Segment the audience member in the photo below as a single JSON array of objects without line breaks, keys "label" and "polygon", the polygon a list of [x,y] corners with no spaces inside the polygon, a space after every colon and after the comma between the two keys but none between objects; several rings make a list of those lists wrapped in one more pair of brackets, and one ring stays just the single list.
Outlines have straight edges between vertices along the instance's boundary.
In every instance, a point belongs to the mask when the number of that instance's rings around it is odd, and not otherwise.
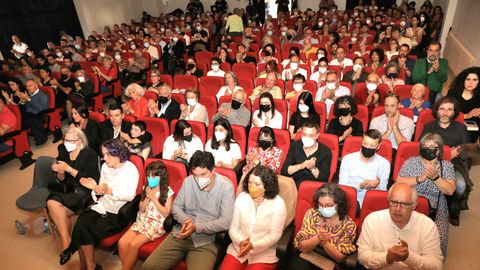
[{"label": "audience member", "polygon": [[326,106],[327,114],[328,115],[331,107],[334,103],[338,97],[350,95],[350,90],[346,87],[340,84],[338,75],[336,71],[328,71],[326,77],[326,86],[320,86],[316,94],[315,101],[319,101],[324,102]]},{"label": "audience member", "polygon": [[191,125],[187,121],[183,120],[179,120],[175,125],[174,129],[173,134],[168,137],[165,141],[163,146],[162,157],[164,159],[178,161],[187,164],[194,153],[198,150],[204,151],[204,147],[203,143],[199,137],[193,133]]},{"label": "audience member", "polygon": [[31,129],[31,134],[34,136],[35,144],[36,146],[44,144],[47,140],[47,136],[46,131],[43,126],[44,123],[43,118],[39,113],[48,109],[50,103],[49,98],[46,93],[40,90],[38,83],[34,80],[27,80],[26,85],[26,89],[28,93],[24,93],[17,91],[16,95],[19,97],[20,101],[22,117],[22,129]]},{"label": "audience member", "polygon": [[403,99],[401,102],[401,106],[407,108],[409,108],[413,110],[415,116],[415,120],[416,120],[420,112],[424,109],[428,109],[432,106],[431,105],[429,100],[424,100],[425,92],[425,87],[422,83],[417,83],[412,87],[411,92],[411,96],[408,98]]},{"label": "audience member", "polygon": [[215,159],[215,163],[216,167],[222,167],[231,169],[235,168],[242,157],[240,146],[238,144],[233,138],[233,134],[231,126],[227,119],[223,118],[218,118],[214,123],[214,133],[212,139],[208,140],[205,147],[205,151],[212,153]]},{"label": "audience member", "polygon": [[334,114],[335,118],[330,121],[326,132],[338,136],[340,145],[342,145],[347,137],[352,136],[362,136],[363,132],[363,125],[361,121],[354,117],[358,112],[356,101],[350,96],[343,96],[338,98],[335,102],[333,106]]},{"label": "audience member", "polygon": [[272,128],[276,128],[279,129],[283,128],[283,117],[281,113],[275,109],[275,103],[272,95],[268,92],[265,92],[260,95],[259,102],[259,109],[253,113],[252,123],[252,127],[259,127],[268,126]]},{"label": "audience member", "polygon": [[294,138],[297,132],[303,125],[306,121],[310,121],[312,120],[317,123],[320,123],[320,118],[319,114],[315,110],[313,102],[313,97],[311,93],[307,91],[303,91],[299,96],[297,100],[297,108],[292,114],[290,118],[289,127],[289,131],[292,138]]},{"label": "audience member", "polygon": [[266,76],[265,83],[254,88],[252,95],[250,97],[252,104],[255,100],[255,99],[259,98],[261,94],[267,92],[271,94],[272,95],[274,99],[282,99],[283,96],[282,91],[280,87],[276,85],[277,81],[277,76],[275,72],[271,71],[269,72],[268,72]]},{"label": "audience member", "polygon": [[128,149],[131,154],[135,154],[143,158],[144,162],[147,158],[152,157],[151,145],[150,141],[143,142],[138,138],[143,135],[147,132],[147,126],[145,122],[140,120],[138,120],[132,123],[130,132],[122,135],[122,139],[125,145]]},{"label": "audience member", "polygon": [[158,90],[158,102],[151,100],[148,101],[148,108],[152,117],[165,118],[170,123],[174,119],[179,119],[181,112],[179,103],[173,99],[171,97],[172,90],[170,86],[166,85],[162,85]]},{"label": "audience member", "polygon": [[219,108],[217,113],[215,115],[212,120],[214,122],[218,119],[222,117],[227,119],[231,123],[229,124],[240,125],[246,127],[250,124],[250,118],[251,114],[250,110],[246,108],[245,104],[247,98],[246,93],[243,89],[237,89],[233,94],[231,103],[222,103]]},{"label": "audience member", "polygon": [[221,87],[218,91],[216,95],[218,102],[220,99],[220,97],[225,96],[230,96],[234,94],[237,90],[242,89],[244,89],[242,87],[238,86],[238,81],[237,77],[234,72],[230,71],[225,73],[224,82],[224,86]]},{"label": "audience member", "polygon": [[180,119],[191,120],[203,122],[207,128],[209,124],[209,118],[208,113],[205,106],[199,103],[199,98],[200,93],[198,89],[192,88],[188,88],[185,92],[185,97],[187,104],[180,104],[180,108],[181,112]]}]

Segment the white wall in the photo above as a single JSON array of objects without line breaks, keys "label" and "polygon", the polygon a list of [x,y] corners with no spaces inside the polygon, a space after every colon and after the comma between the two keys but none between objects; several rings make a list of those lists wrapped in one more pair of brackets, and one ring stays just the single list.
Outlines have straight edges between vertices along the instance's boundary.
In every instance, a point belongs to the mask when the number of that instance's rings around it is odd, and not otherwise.
[{"label": "white wall", "polygon": [[451,30],[462,42],[475,56],[477,60],[477,63],[480,63],[480,36],[478,33],[478,28],[477,28],[480,24],[480,6],[478,0],[460,0],[457,4]]}]

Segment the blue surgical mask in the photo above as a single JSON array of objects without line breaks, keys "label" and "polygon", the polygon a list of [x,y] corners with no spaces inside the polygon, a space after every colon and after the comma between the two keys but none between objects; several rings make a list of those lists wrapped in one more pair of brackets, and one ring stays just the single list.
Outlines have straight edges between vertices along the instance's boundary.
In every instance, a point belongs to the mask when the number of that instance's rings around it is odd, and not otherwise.
[{"label": "blue surgical mask", "polygon": [[335,205],[334,206],[328,207],[318,207],[318,210],[323,217],[328,218],[329,218],[335,215],[336,214],[336,210]]},{"label": "blue surgical mask", "polygon": [[157,176],[155,177],[147,177],[148,185],[150,188],[154,188],[159,185],[160,179],[161,178]]}]

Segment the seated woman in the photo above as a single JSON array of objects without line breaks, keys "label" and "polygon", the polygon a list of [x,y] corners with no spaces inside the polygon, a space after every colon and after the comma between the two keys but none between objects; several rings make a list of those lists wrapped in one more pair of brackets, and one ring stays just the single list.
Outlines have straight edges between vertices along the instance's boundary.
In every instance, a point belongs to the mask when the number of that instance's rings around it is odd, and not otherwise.
[{"label": "seated woman", "polygon": [[128,85],[125,91],[125,93],[129,100],[127,103],[122,104],[122,107],[126,115],[132,115],[136,117],[149,117],[150,115],[148,108],[148,102],[143,96],[145,93],[145,89],[141,86],[136,83],[131,83],[133,84]]},{"label": "seated woman", "polygon": [[71,239],[70,235],[71,231],[71,216],[80,211],[88,207],[88,203],[91,198],[90,190],[82,185],[79,180],[84,177],[93,179],[97,182],[100,176],[96,151],[88,147],[88,141],[86,136],[79,128],[71,127],[64,133],[63,143],[58,145],[58,151],[57,162],[52,165],[51,169],[55,173],[59,183],[56,187],[63,188],[58,190],[51,189],[50,194],[47,200],[47,206],[50,215],[54,223],[61,242],[62,250],[67,248],[70,245]]},{"label": "seated woman", "polygon": [[331,260],[333,264],[339,263],[345,260],[346,256],[354,252],[357,249],[354,243],[356,235],[356,224],[347,214],[348,207],[346,194],[336,183],[326,183],[315,192],[313,197],[314,207],[308,210],[305,214],[301,228],[297,233],[294,239],[294,246],[298,251],[291,260],[289,269],[318,269],[311,257],[321,256],[325,259]]},{"label": "seated woman", "polygon": [[225,71],[221,70],[220,68],[221,60],[217,57],[213,57],[210,64],[211,70],[207,72],[207,75],[205,76],[210,76],[225,77]]},{"label": "seated woman", "polygon": [[179,161],[185,163],[183,164],[188,164],[191,156],[198,150],[204,150],[204,146],[200,138],[193,133],[191,126],[187,121],[183,120],[179,120],[175,125],[173,134],[166,138],[163,148],[162,155],[163,159]]},{"label": "seated woman", "polygon": [[18,105],[20,102],[20,93],[27,93],[27,91],[23,83],[18,79],[14,77],[10,77],[7,82],[9,86],[9,88],[5,90],[1,90],[2,94],[5,98],[7,102],[6,104],[11,104]]},{"label": "seated woman", "polygon": [[88,76],[84,70],[78,70],[75,72],[76,80],[74,83],[74,87],[68,95],[65,108],[67,112],[67,115],[70,120],[72,119],[72,107],[77,106],[81,104],[91,105],[91,99],[94,92],[94,84],[92,80]]},{"label": "seated woman", "polygon": [[303,123],[309,119],[311,119],[316,122],[320,123],[320,118],[314,107],[312,94],[309,92],[303,92],[299,95],[297,105],[297,109],[291,116],[289,127],[289,131],[292,139],[294,138],[296,133]]},{"label": "seated woman", "polygon": [[208,140],[206,144],[205,151],[212,153],[215,159],[216,167],[232,168],[231,169],[235,168],[242,156],[240,148],[238,144],[233,140],[233,136],[231,126],[229,122],[226,118],[220,118],[215,121],[214,126],[214,135],[212,139]]},{"label": "seated woman", "polygon": [[278,260],[276,253],[276,249],[277,243],[282,235],[286,220],[286,208],[284,200],[279,195],[279,187],[277,177],[274,172],[267,167],[260,165],[252,170],[248,173],[243,184],[243,192],[239,194],[235,202],[233,217],[229,232],[232,243],[228,246],[227,253],[220,268],[221,270],[238,269],[253,269],[250,267],[261,269],[276,269]]},{"label": "seated woman", "polygon": [[361,121],[353,117],[357,112],[357,106],[356,102],[354,98],[350,96],[342,96],[337,99],[334,104],[334,112],[335,118],[330,121],[327,129],[326,133],[337,135],[339,139],[339,143],[343,143],[346,138],[350,136],[363,136],[363,126]]},{"label": "seated woman", "polygon": [[456,187],[455,180],[455,173],[453,164],[449,161],[443,160],[443,148],[444,144],[441,136],[434,133],[426,133],[420,140],[420,156],[412,157],[406,160],[403,164],[398,175],[397,182],[416,185],[418,194],[427,198],[429,202],[430,208],[435,209],[435,216],[431,217],[436,223],[440,236],[441,248],[443,256],[446,256],[448,237],[449,215],[446,195],[452,195],[455,191]]},{"label": "seated woman", "polygon": [[259,61],[258,64],[264,63],[268,63],[270,61],[274,61],[276,64],[280,61],[274,56],[276,52],[275,46],[272,44],[266,44],[258,53],[258,57]]},{"label": "seated woman", "polygon": [[367,65],[372,69],[372,73],[376,73],[378,68],[383,67],[384,65],[383,61],[385,56],[384,51],[383,49],[377,47],[371,51],[369,55],[370,55],[371,62]]},{"label": "seated woman", "polygon": [[202,70],[199,68],[198,67],[196,61],[193,57],[191,57],[187,59],[186,66],[186,71],[185,75],[192,75],[197,77],[198,78],[202,77],[204,75]]},{"label": "seated woman", "polygon": [[160,81],[160,77],[161,75],[160,71],[157,69],[152,69],[150,73],[150,79],[151,83],[147,84],[146,87],[147,90],[145,91],[150,91],[155,93],[158,94],[158,91],[160,87],[164,85],[164,83]]},{"label": "seated woman", "polygon": [[81,104],[76,106],[72,110],[72,122],[70,126],[80,128],[84,133],[88,141],[88,146],[96,151],[97,151],[99,144],[99,128],[97,122],[89,119],[89,110],[85,105]]},{"label": "seated woman", "polygon": [[399,79],[398,77],[400,70],[400,68],[398,64],[394,62],[390,62],[385,68],[385,73],[381,78],[381,83],[386,84],[388,87],[390,92],[393,92],[394,87],[398,85],[404,85],[405,83],[404,79]]},{"label": "seated woman", "polygon": [[257,147],[251,147],[248,149],[248,153],[246,157],[246,163],[242,170],[243,176],[253,168],[259,165],[263,165],[269,168],[275,172],[279,170],[282,159],[284,154],[282,150],[276,146],[275,135],[273,129],[267,126],[265,126],[260,129],[257,141]]},{"label": "seated woman", "polygon": [[205,106],[199,103],[199,99],[200,91],[195,88],[189,88],[185,90],[185,98],[188,105],[180,104],[181,115],[179,119],[192,120],[202,122],[208,127],[209,121],[208,113]]},{"label": "seated woman", "polygon": [[224,81],[225,85],[221,87],[218,91],[216,95],[217,101],[219,101],[221,96],[230,96],[234,93],[239,89],[243,89],[242,87],[238,86],[238,80],[234,72],[230,71],[225,73]]},{"label": "seated woman", "polygon": [[91,190],[91,195],[94,199],[95,203],[87,210],[80,214],[74,226],[70,244],[60,255],[60,264],[62,265],[68,262],[75,251],[79,250],[81,269],[102,269],[100,265],[95,264],[94,246],[97,246],[102,239],[122,231],[126,228],[130,221],[124,218],[118,214],[121,207],[134,199],[139,179],[139,173],[135,165],[128,160],[129,155],[128,150],[120,140],[113,139],[102,144],[102,152],[104,163],[101,168],[101,176],[98,184],[93,178],[80,178],[80,184],[86,188]]},{"label": "seated woman", "polygon": [[126,147],[128,148],[130,153],[135,154],[142,157],[144,161],[148,158],[152,156],[151,146],[150,141],[142,143],[138,138],[146,133],[147,127],[146,123],[140,120],[136,120],[132,125],[130,132],[130,137],[127,133],[122,133],[121,135]]},{"label": "seated woman", "polygon": [[270,72],[274,72],[276,76],[276,78],[281,78],[281,73],[278,72],[278,63],[273,60],[269,60],[265,65],[265,69],[261,72],[258,74],[257,79],[260,78],[267,78],[267,74]]},{"label": "seated woman", "polygon": [[157,239],[162,236],[165,232],[163,225],[165,219],[170,213],[173,200],[173,191],[169,185],[169,176],[164,163],[160,161],[156,161],[151,163],[146,169],[147,182],[144,187],[136,220],[130,228],[122,237],[118,243],[119,256],[122,263],[122,269],[127,270],[132,269],[137,259],[138,251],[140,247],[144,244]]},{"label": "seated woman", "polygon": [[391,61],[393,56],[398,56],[398,54],[399,44],[397,40],[393,39],[391,39],[389,43],[389,50],[385,51],[385,55],[387,59],[387,61]]},{"label": "seated woman", "polygon": [[254,112],[252,121],[253,127],[259,127],[268,126],[274,128],[281,129],[283,122],[283,118],[282,114],[275,109],[275,105],[273,97],[269,92],[265,92],[260,95],[259,101],[260,103],[259,109]]},{"label": "seated woman", "polygon": [[424,109],[428,109],[431,107],[431,103],[428,99],[424,100],[425,92],[425,87],[423,84],[417,83],[412,87],[411,92],[411,97],[401,100],[400,105],[402,107],[409,108],[413,110],[415,118],[418,117],[419,113]]},{"label": "seated woman", "polygon": [[326,81],[326,77],[328,69],[328,61],[326,57],[323,57],[317,60],[317,62],[318,70],[314,72],[310,75],[310,80],[316,81],[318,85],[320,85]]},{"label": "seated woman", "polygon": [[118,79],[118,75],[119,71],[118,64],[120,64],[126,66],[126,62],[122,60],[119,52],[116,57],[118,63],[114,63],[114,59],[108,55],[102,58],[101,63],[102,63],[101,67],[93,66],[92,68],[94,73],[98,75],[100,84],[100,93],[107,93],[113,91],[113,85]]}]

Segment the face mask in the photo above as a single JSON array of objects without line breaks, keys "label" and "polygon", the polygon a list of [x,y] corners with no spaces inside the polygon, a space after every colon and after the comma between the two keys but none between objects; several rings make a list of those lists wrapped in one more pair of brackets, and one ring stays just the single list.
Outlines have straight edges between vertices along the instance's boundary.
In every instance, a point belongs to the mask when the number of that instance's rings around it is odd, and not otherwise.
[{"label": "face mask", "polygon": [[162,32],[166,31],[164,30],[166,29],[162,27],[160,30]]},{"label": "face mask", "polygon": [[253,199],[256,199],[263,195],[265,190],[263,189],[249,186],[248,188],[249,192],[249,193]]},{"label": "face mask", "polygon": [[172,40],[175,44],[178,40],[178,37],[173,37]]},{"label": "face mask", "polygon": [[420,21],[423,23],[425,21],[425,17],[421,16],[423,17],[420,17]]},{"label": "face mask", "polygon": [[320,27],[322,27],[323,26],[323,22],[319,22],[318,25]]},{"label": "face mask", "polygon": [[358,17],[358,13],[356,12],[352,15],[356,17],[357,15]]},{"label": "face mask", "polygon": [[303,88],[303,87],[302,83],[294,83],[293,85],[293,89],[298,92],[302,90]]},{"label": "face mask", "polygon": [[82,47],[78,44],[75,44],[74,47],[78,50],[82,49],[80,48]]},{"label": "face mask", "polygon": [[148,185],[150,188],[154,188],[158,186],[160,181],[160,177],[156,176],[158,177],[147,177]]},{"label": "face mask", "polygon": [[303,146],[306,148],[308,148],[314,145],[315,141],[314,139],[308,137],[302,136],[301,141],[302,139]]},{"label": "face mask", "polygon": [[322,53],[318,53],[317,55],[317,59],[321,59],[322,58],[326,56]]},{"label": "face mask", "polygon": [[232,100],[231,105],[232,109],[237,110],[240,108],[242,104],[238,101],[236,100]]},{"label": "face mask", "polygon": [[180,30],[177,26],[175,29],[175,32],[179,32]]},{"label": "face mask", "polygon": [[150,46],[148,42],[145,42],[144,45],[145,48],[148,48]]},{"label": "face mask", "polygon": [[192,134],[184,136],[184,141],[191,142],[193,138],[193,135]]},{"label": "face mask", "polygon": [[85,82],[85,77],[81,76],[80,76],[76,78],[78,79],[77,80],[81,83]]},{"label": "face mask", "polygon": [[121,60],[121,55],[117,54],[113,57],[117,60]]},{"label": "face mask", "polygon": [[400,26],[405,26],[406,24],[406,22],[405,21],[401,21],[400,24]]},{"label": "face mask", "polygon": [[27,55],[30,57],[34,56],[33,55],[33,53],[29,51],[28,53],[27,51]]},{"label": "face mask", "polygon": [[191,106],[195,106],[197,103],[196,99],[186,99],[188,105]]},{"label": "face mask", "polygon": [[68,77],[68,75],[66,74],[61,74],[61,78],[62,80],[66,80]]},{"label": "face mask", "polygon": [[328,14],[328,12],[326,11],[322,14],[325,16],[329,15]]},{"label": "face mask", "polygon": [[201,177],[203,178],[198,178],[197,182],[200,189],[201,190],[203,190],[210,184],[211,180],[210,178],[205,178]]},{"label": "face mask", "polygon": [[309,110],[309,106],[305,104],[299,104],[298,106],[298,110],[302,113],[308,112]]},{"label": "face mask", "polygon": [[399,75],[395,72],[391,73],[387,73],[387,77],[391,79],[393,79],[397,77]]},{"label": "face mask", "polygon": [[270,105],[260,105],[260,109],[262,112],[266,112],[270,111],[271,107]]},{"label": "face mask", "polygon": [[270,141],[264,140],[260,140],[258,141],[258,145],[261,149],[265,150],[271,147],[272,146],[272,142]]},{"label": "face mask", "polygon": [[375,91],[377,89],[377,85],[374,83],[366,83],[366,88],[367,86],[368,91]]},{"label": "face mask", "polygon": [[67,151],[70,152],[74,151],[77,147],[78,146],[74,143],[66,142],[64,142],[64,145]]},{"label": "face mask", "polygon": [[164,104],[168,102],[169,100],[169,98],[164,96],[160,96],[159,95],[158,100],[161,104]]},{"label": "face mask", "polygon": [[267,56],[267,57],[272,55],[272,53],[270,51],[266,50],[264,52],[265,56]]},{"label": "face mask", "polygon": [[330,90],[334,90],[336,87],[336,83],[334,82],[330,82],[326,83],[326,88]]},{"label": "face mask", "polygon": [[211,66],[212,70],[216,72],[219,71],[219,65],[216,64]]},{"label": "face mask", "polygon": [[215,137],[217,141],[222,141],[226,138],[226,134],[225,133],[220,131],[215,131],[217,132],[214,132]]},{"label": "face mask", "polygon": [[196,29],[197,31],[201,31],[202,29],[202,27],[201,26],[197,26]]},{"label": "face mask", "polygon": [[357,39],[356,37],[352,37],[351,40],[352,43],[354,43],[358,40]]},{"label": "face mask", "polygon": [[368,18],[366,21],[367,24],[370,24],[371,22],[370,18],[369,20]]},{"label": "face mask", "polygon": [[362,146],[361,150],[362,154],[365,158],[370,158],[375,154],[376,150],[377,149],[371,148],[369,148]]},{"label": "face mask", "polygon": [[273,31],[267,31],[267,35],[272,36],[273,35]]},{"label": "face mask", "polygon": [[332,207],[318,207],[318,210],[323,217],[328,218],[329,218],[335,215],[336,214],[336,210],[335,206],[330,206]]},{"label": "face mask", "polygon": [[354,21],[350,20],[348,21],[348,25],[350,25],[354,23],[352,22]]},{"label": "face mask", "polygon": [[354,64],[353,69],[354,71],[358,71],[362,69],[362,66],[358,64]]},{"label": "face mask", "polygon": [[190,70],[194,68],[195,66],[195,64],[189,63],[191,64],[187,64],[187,68]]},{"label": "face mask", "polygon": [[339,108],[339,112],[341,116],[346,116],[350,114],[351,113],[351,109],[349,108]]},{"label": "face mask", "polygon": [[57,52],[56,55],[57,57],[61,57],[64,55],[60,52]]},{"label": "face mask", "polygon": [[298,63],[297,63],[293,62],[295,63],[290,63],[290,69],[295,70],[299,69],[298,68]]},{"label": "face mask", "polygon": [[318,72],[323,74],[327,72],[327,67],[319,67],[318,71],[320,71]]},{"label": "face mask", "polygon": [[283,36],[287,35],[286,34],[286,32],[282,31],[281,34]]},{"label": "face mask", "polygon": [[433,159],[437,158],[437,149],[433,149],[421,147],[420,149],[420,153],[421,157],[429,161],[433,160]]}]

